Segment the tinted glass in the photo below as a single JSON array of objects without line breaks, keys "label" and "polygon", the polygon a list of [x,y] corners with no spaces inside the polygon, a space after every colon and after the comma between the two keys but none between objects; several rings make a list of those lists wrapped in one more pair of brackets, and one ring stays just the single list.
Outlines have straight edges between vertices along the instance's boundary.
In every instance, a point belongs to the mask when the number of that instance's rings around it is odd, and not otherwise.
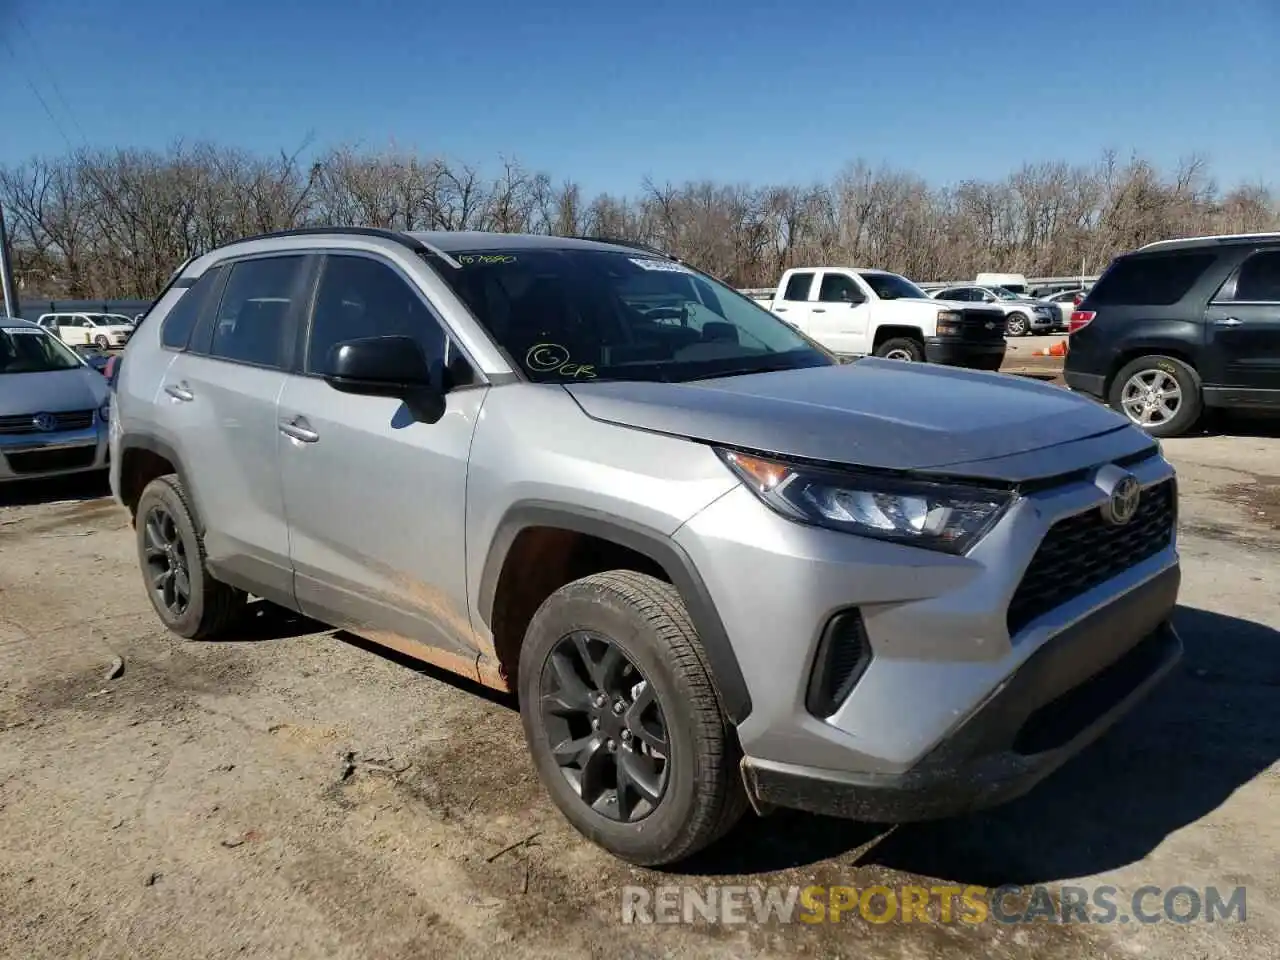
[{"label": "tinted glass", "polygon": [[1280,302],[1280,251],[1270,251],[1252,255],[1242,265],[1239,271],[1234,300],[1241,301]]},{"label": "tinted glass", "polygon": [[240,262],[233,265],[218,309],[210,350],[210,356],[261,366],[282,366],[289,318],[298,289],[298,280],[303,261],[302,257],[273,257]]},{"label": "tinted glass", "polygon": [[862,279],[868,284],[879,298],[883,300],[892,300],[906,298],[917,298],[928,299],[928,295],[922,290],[908,280],[900,276],[892,274],[868,273],[861,273]]},{"label": "tinted glass", "polygon": [[843,274],[825,273],[821,282],[819,300],[826,302],[863,302],[865,298],[861,291],[851,278]]},{"label": "tinted glass", "polygon": [[1190,251],[1184,252],[1126,257],[1116,260],[1093,288],[1088,297],[1089,306],[1112,305],[1171,305],[1181,300],[1204,272],[1216,259],[1216,253]]},{"label": "tinted glass", "polygon": [[796,301],[800,302],[807,301],[812,285],[814,274],[810,272],[793,274],[789,280],[784,291],[783,299],[787,301]]},{"label": "tinted glass", "polygon": [[831,364],[836,361],[769,311],[730,288],[670,260],[643,254],[568,248],[543,248],[455,253],[462,269],[436,268],[525,376],[542,383],[618,379],[674,381],[751,372]]},{"label": "tinted glass", "polygon": [[222,273],[222,267],[214,267],[203,274],[191,287],[187,288],[164,319],[161,330],[161,342],[164,347],[177,350],[186,349],[202,309],[206,303],[211,291],[216,289],[218,281]]},{"label": "tinted glass", "polygon": [[430,362],[443,357],[445,340],[443,329],[415,291],[394,269],[382,262],[360,256],[331,256],[326,259],[316,299],[306,366],[308,372],[325,372],[329,351],[338,342],[362,337],[409,336],[418,341]]}]

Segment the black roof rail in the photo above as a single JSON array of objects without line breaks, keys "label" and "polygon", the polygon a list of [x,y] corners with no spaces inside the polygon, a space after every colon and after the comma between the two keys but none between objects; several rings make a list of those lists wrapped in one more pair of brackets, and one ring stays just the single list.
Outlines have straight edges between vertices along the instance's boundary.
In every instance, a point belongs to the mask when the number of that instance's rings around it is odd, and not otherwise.
[{"label": "black roof rail", "polygon": [[646,243],[626,238],[604,236],[570,235],[565,238],[604,243],[640,250],[678,262],[683,262],[675,255]]},{"label": "black roof rail", "polygon": [[420,254],[426,253],[436,256],[455,268],[460,268],[461,264],[444,251],[433,245],[425,242],[407,232],[383,228],[352,226],[333,226],[331,227],[311,227],[295,228],[244,237],[232,242],[239,243],[268,239],[327,235],[346,235],[372,237],[392,241]]}]

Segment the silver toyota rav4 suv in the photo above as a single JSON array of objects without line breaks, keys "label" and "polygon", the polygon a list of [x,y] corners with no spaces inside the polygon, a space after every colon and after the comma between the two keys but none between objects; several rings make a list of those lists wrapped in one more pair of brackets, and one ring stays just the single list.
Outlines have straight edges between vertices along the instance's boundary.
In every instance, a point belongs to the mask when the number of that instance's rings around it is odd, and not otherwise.
[{"label": "silver toyota rav4 suv", "polygon": [[330,229],[296,231],[235,242],[184,264],[138,327],[122,358],[111,425],[113,493],[133,514],[141,572],[159,618],[182,638],[232,637],[247,596],[263,598],[517,696],[532,761],[552,800],[579,831],[620,857],[640,865],[676,862],[722,836],[745,811],[788,807],[879,822],[941,818],[1021,795],[1109,727],[1179,661],[1182,646],[1170,623],[1179,588],[1176,476],[1154,440],[1110,410],[1059,388],[998,374],[870,358],[844,364],[757,304],[673,257],[624,243],[530,236]]}]

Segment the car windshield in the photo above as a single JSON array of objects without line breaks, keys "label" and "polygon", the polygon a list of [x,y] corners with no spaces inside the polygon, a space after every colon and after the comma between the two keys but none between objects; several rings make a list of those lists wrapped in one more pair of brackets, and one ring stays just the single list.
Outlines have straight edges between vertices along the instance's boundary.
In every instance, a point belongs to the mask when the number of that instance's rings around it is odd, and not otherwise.
[{"label": "car windshield", "polygon": [[0,328],[0,374],[34,373],[74,369],[83,365],[78,357],[60,341],[35,328]]},{"label": "car windshield", "polygon": [[905,278],[895,274],[879,273],[868,273],[860,274],[863,279],[872,289],[878,298],[882,300],[893,300],[907,298],[917,298],[928,299],[928,295],[921,289]]},{"label": "car windshield", "polygon": [[1003,287],[996,287],[991,290],[1000,300],[1017,300],[1021,298],[1018,295]]},{"label": "car windshield", "polygon": [[551,247],[536,249],[489,250],[453,253],[462,268],[441,270],[441,275],[518,368],[532,381],[561,383],[606,380],[643,380],[674,381],[834,364],[839,361],[765,309],[729,287],[673,261],[646,253]]},{"label": "car windshield", "polygon": [[132,326],[133,322],[130,318],[124,315],[111,314],[107,314],[96,318],[100,325],[111,326]]}]

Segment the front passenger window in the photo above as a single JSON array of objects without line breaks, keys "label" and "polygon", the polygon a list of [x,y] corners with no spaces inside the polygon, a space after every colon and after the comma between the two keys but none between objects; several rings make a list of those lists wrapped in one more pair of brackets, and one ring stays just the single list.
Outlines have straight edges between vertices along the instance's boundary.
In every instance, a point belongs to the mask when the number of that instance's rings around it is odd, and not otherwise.
[{"label": "front passenger window", "polygon": [[326,258],[316,299],[306,361],[306,373],[324,373],[331,348],[343,340],[369,337],[408,336],[420,343],[429,364],[444,358],[446,337],[444,330],[418,294],[398,272],[384,262],[364,256],[331,255]]}]

